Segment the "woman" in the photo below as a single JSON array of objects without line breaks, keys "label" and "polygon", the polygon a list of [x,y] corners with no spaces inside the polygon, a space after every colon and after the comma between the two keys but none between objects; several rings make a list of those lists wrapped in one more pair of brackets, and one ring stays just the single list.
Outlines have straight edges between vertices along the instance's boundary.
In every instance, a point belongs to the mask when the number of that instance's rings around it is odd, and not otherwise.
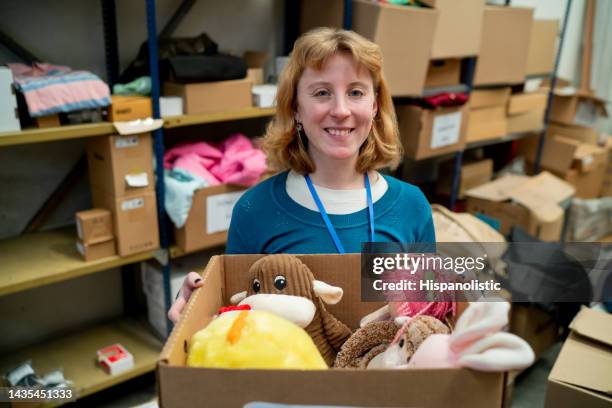
[{"label": "woman", "polygon": [[[436,242],[430,206],[419,188],[375,171],[384,167],[396,168],[402,155],[393,103],[382,73],[382,55],[378,46],[353,32],[327,28],[319,28],[306,33],[297,40],[288,62],[279,79],[276,116],[268,127],[263,144],[270,166],[284,171],[258,184],[243,195],[233,210],[227,245],[227,254],[256,253],[354,253],[360,251],[362,242]],[[191,292],[202,284],[200,276],[192,271],[186,278],[180,296],[169,311],[169,318],[176,322]]]}]

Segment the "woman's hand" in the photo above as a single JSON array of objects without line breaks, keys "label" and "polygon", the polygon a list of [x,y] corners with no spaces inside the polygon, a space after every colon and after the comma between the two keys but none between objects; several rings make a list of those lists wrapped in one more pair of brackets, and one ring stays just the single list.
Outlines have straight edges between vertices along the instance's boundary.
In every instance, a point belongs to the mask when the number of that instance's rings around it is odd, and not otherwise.
[{"label": "woman's hand", "polygon": [[174,303],[172,305],[168,312],[168,317],[175,325],[180,318],[181,314],[191,295],[193,291],[203,285],[203,281],[201,277],[198,273],[194,272],[190,272],[185,278],[184,280],[178,296]]}]

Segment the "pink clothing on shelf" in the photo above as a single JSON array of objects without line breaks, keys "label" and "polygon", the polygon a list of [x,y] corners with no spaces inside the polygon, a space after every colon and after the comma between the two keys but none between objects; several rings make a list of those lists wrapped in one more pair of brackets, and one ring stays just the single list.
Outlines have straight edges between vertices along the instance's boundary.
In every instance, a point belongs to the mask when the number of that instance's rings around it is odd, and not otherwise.
[{"label": "pink clothing on shelf", "polygon": [[254,147],[251,141],[245,136],[241,134],[234,134],[224,141],[217,147],[205,142],[201,142],[180,145],[168,150],[164,156],[164,169],[181,168],[207,181],[209,185],[226,184],[232,184],[250,187],[256,183],[267,168],[265,154],[260,150]]}]

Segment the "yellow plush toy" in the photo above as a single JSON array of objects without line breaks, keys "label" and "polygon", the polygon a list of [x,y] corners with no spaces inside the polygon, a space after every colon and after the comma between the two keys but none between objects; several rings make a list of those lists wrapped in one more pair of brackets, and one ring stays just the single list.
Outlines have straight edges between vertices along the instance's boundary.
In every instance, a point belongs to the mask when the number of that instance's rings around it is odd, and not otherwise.
[{"label": "yellow plush toy", "polygon": [[299,369],[326,369],[327,365],[309,335],[301,328],[287,320],[269,312],[254,310],[225,312],[214,320],[205,328],[193,335],[186,365],[196,367],[221,368]]}]

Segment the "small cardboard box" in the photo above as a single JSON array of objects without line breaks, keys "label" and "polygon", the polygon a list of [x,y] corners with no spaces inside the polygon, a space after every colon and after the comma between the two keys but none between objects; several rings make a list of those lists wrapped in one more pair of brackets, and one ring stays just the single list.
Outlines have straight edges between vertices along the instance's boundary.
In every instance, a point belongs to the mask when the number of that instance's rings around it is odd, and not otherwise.
[{"label": "small cardboard box", "polygon": [[[466,191],[479,186],[488,182],[492,179],[493,171],[493,160],[489,159],[475,161],[462,163],[459,182],[458,198],[463,199]],[[444,162],[439,168],[439,172],[437,187],[437,193],[442,194],[451,195],[452,177],[455,159]]]},{"label": "small cardboard box", "polygon": [[560,124],[571,125],[576,125],[588,127],[595,127],[602,118],[608,117],[605,101],[593,95],[576,91],[571,87],[569,88],[555,89],[551,109],[551,120]]},{"label": "small cardboard box", "polygon": [[470,104],[470,109],[476,109],[499,106],[506,106],[510,99],[511,89],[510,87],[498,87],[500,88],[484,89],[478,89],[471,92],[469,100]]},{"label": "small cardboard box", "polygon": [[533,93],[522,93],[512,95],[508,104],[508,133],[515,133],[539,130],[543,128],[546,105],[548,97],[546,93],[538,92]]},{"label": "small cardboard box", "polygon": [[432,51],[432,58],[447,58],[473,56],[478,55],[480,51],[482,26],[485,4],[485,0],[422,0],[421,3],[434,8],[440,12],[439,18],[436,28]]},{"label": "small cardboard box", "polygon": [[483,141],[498,138],[504,136],[508,133],[508,120],[506,114],[506,108],[502,105],[476,109],[469,109],[467,117],[467,121],[466,142],[472,142]]},{"label": "small cardboard box", "polygon": [[545,406],[550,408],[567,407],[610,407],[612,403],[612,315],[583,307],[570,324],[571,333],[565,342],[548,378],[548,385]]},{"label": "small cardboard box", "polygon": [[235,204],[246,189],[240,186],[226,185],[218,185],[197,190],[194,194],[191,208],[185,225],[179,229],[175,229],[175,239],[178,246],[184,251],[190,251],[224,244],[227,240],[227,234],[229,227],[233,208]]},{"label": "small cardboard box", "polygon": [[98,208],[78,212],[75,214],[78,239],[85,244],[92,244],[107,241],[113,238],[112,220],[112,216],[109,210]]},{"label": "small cardboard box", "polygon": [[125,256],[146,251],[151,251],[159,248],[159,235],[157,215],[157,206],[155,190],[143,190],[121,197],[110,196],[101,189],[91,188],[94,206],[109,209],[113,215],[113,223],[119,256]]},{"label": "small cardboard box", "polygon": [[465,114],[467,110],[466,106],[451,108],[438,108],[434,110],[429,110],[413,105],[396,106],[396,110],[401,138],[407,156],[413,159],[418,160],[461,150],[465,145],[465,133],[466,127]]},{"label": "small cardboard box", "polygon": [[432,60],[429,65],[426,78],[425,85],[428,88],[451,86],[460,84],[461,66],[461,59],[447,59],[445,60]]},{"label": "small cardboard box", "polygon": [[226,111],[238,110],[251,107],[251,87],[253,83],[251,78],[243,79],[201,83],[196,83],[184,84],[169,82],[164,83],[163,88],[163,96],[179,96],[183,98],[184,114],[197,114],[214,113]]},{"label": "small cardboard box", "polygon": [[76,246],[77,250],[83,257],[86,262],[88,262],[112,256],[116,255],[115,242],[112,238],[106,241],[87,244],[77,239]]},{"label": "small cardboard box", "polygon": [[[166,408],[194,406],[227,407],[242,407],[250,401],[263,401],[276,403],[376,407],[424,406],[429,407],[446,407],[460,401],[463,406],[478,407],[501,407],[504,401],[505,373],[488,373],[465,369],[363,370],[354,369],[300,370],[211,369],[186,367],[187,352],[192,335],[206,326],[219,307],[228,305],[230,296],[245,289],[249,266],[263,255],[213,256],[203,272],[203,287],[193,293],[182,318],[177,324],[165,345],[157,365],[158,395],[160,405]],[[316,278],[344,289],[344,296],[338,304],[325,307],[339,319],[354,329],[364,315],[380,307],[382,303],[361,301],[360,254],[331,255],[299,255],[300,259],[310,268]]]},{"label": "small cardboard box", "polygon": [[536,176],[507,175],[491,182],[467,191],[467,211],[473,214],[480,213],[500,221],[500,231],[504,234],[508,234],[514,224],[520,226],[533,236],[545,241],[558,241],[561,237],[564,220],[564,209],[568,207],[575,190],[573,186],[548,172],[544,171]]},{"label": "small cardboard box", "polygon": [[144,119],[152,116],[152,106],[151,99],[148,97],[133,95],[113,95],[111,98],[112,102],[110,107],[108,109],[108,121],[128,121],[138,119]]},{"label": "small cardboard box", "polygon": [[90,187],[104,191],[106,194],[118,197],[126,196],[136,191],[154,190],[152,143],[151,133],[144,134],[99,136],[88,141],[87,148],[87,154],[89,170]]},{"label": "small cardboard box", "polygon": [[476,66],[474,78],[474,85],[494,84],[517,84],[525,80],[529,47],[529,43],[533,21],[533,9],[527,8],[492,6],[485,6],[483,29],[482,27],[481,47]]},{"label": "small cardboard box", "polygon": [[538,75],[547,74],[553,72],[556,54],[556,47],[559,30],[559,20],[536,20],[533,21],[529,45],[526,72],[527,75]]},{"label": "small cardboard box", "polygon": [[422,94],[424,87],[427,70],[431,56],[433,39],[439,13],[437,10],[402,6],[380,3],[374,3],[364,0],[353,0],[352,23],[352,30],[371,40],[379,45],[385,60],[383,72],[393,96],[417,96]]}]

